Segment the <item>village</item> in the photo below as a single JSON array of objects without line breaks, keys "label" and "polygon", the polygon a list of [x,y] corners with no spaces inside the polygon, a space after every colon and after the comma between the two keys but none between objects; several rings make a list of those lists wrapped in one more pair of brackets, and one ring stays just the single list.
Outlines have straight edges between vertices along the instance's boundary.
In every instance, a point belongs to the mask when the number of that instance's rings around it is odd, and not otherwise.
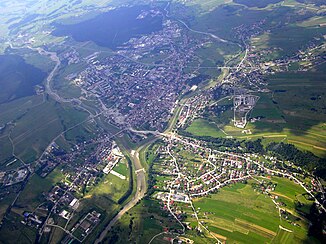
[{"label": "village", "polygon": [[[307,193],[307,197],[311,200],[316,200],[322,209],[321,199],[317,200],[313,192],[319,192],[321,185],[313,178],[311,178],[309,184],[306,180],[306,172],[290,163],[278,160],[277,158],[269,156],[264,156],[253,153],[247,153],[243,154],[228,152],[223,152],[211,149],[203,142],[193,139],[187,138],[177,135],[166,135],[163,141],[157,149],[158,155],[151,172],[156,180],[153,186],[155,190],[153,197],[159,201],[163,211],[169,212],[171,217],[175,218],[180,225],[192,229],[187,223],[184,223],[184,218],[189,212],[189,206],[192,206],[192,200],[204,197],[208,197],[210,194],[219,192],[222,188],[239,183],[247,184],[250,181],[254,190],[269,197],[279,211],[280,218],[281,218],[293,225],[297,225],[290,213],[284,208],[285,203],[281,200],[273,192],[276,186],[272,181],[272,177],[282,177],[292,181],[304,188]],[[197,216],[200,210],[193,210],[193,217]],[[198,227],[201,232],[206,228],[199,223]],[[287,165],[286,169],[283,165]]]}]

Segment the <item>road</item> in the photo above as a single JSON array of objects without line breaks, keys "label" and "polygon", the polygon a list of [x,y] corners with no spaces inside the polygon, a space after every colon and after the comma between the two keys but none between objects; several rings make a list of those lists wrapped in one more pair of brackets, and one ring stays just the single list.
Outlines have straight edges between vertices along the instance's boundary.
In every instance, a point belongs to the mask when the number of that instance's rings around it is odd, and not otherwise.
[{"label": "road", "polygon": [[59,68],[61,64],[61,62],[59,58],[55,52],[51,52],[47,51],[40,47],[36,48],[35,48],[28,46],[29,49],[36,51],[41,55],[50,57],[51,60],[55,62],[55,66],[48,76],[45,83],[45,89],[47,94],[48,94],[59,103],[71,103],[73,102],[80,105],[81,103],[81,101],[80,100],[75,98],[69,99],[64,98],[60,96],[52,89],[51,82],[52,81],[54,76]]},{"label": "road", "polygon": [[[199,34],[207,35],[221,42],[226,43],[231,43],[230,41],[223,39],[214,34],[208,32],[198,31],[191,28],[183,21],[179,19],[175,19],[183,25],[185,26],[185,28],[192,32]],[[170,5],[170,3],[169,1],[164,9],[166,18],[167,17],[168,18],[172,18],[172,17],[169,13],[168,9]]]}]

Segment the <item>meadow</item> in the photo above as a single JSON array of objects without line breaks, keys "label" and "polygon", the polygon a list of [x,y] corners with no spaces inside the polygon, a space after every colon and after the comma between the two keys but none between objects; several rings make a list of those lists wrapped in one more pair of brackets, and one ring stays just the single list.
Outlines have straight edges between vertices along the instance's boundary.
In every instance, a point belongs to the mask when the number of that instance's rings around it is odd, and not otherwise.
[{"label": "meadow", "polygon": [[13,210],[15,213],[22,214],[24,210],[32,212],[45,200],[42,194],[47,192],[57,183],[61,181],[64,177],[63,173],[60,170],[60,168],[57,168],[51,172],[45,179],[36,174],[33,175],[20,195],[17,201]]},{"label": "meadow", "polygon": [[[104,240],[105,242],[110,241],[116,243],[124,243],[132,241],[139,243],[147,243],[157,234],[161,233],[166,228],[175,226],[175,221],[170,221],[167,217],[167,213],[162,211],[159,203],[155,200],[144,199],[124,215],[122,217],[108,234]],[[162,241],[159,243],[168,243],[167,240],[159,239]]]},{"label": "meadow", "polygon": [[[0,123],[10,123],[11,130],[5,132],[1,141],[5,144],[1,145],[2,148],[8,148],[2,154],[0,158],[0,163],[4,164],[8,158],[13,152],[27,163],[31,163],[40,156],[52,140],[65,130],[73,126],[86,119],[87,114],[78,110],[60,105],[52,100],[47,100],[39,96],[33,96],[19,99],[7,104],[0,105],[0,110],[3,116],[1,116]],[[9,135],[13,143],[13,145],[8,144],[8,141],[4,137]],[[72,141],[77,134],[70,134],[70,138]],[[80,128],[76,128],[75,130],[80,130]]]},{"label": "meadow", "polygon": [[[256,192],[250,185],[253,181],[249,181],[248,184],[237,183],[237,184],[225,187],[217,193],[205,198],[195,200],[194,205],[199,212],[200,221],[203,221],[210,231],[220,236],[229,243],[239,242],[240,243],[278,243],[277,240],[282,240],[282,243],[291,243],[292,240],[296,240],[297,243],[305,241],[307,237],[308,221],[300,215],[296,209],[294,203],[304,192],[302,188],[291,181],[283,178],[273,177],[271,181],[277,184],[275,191],[271,193],[283,196],[281,200],[285,199],[294,204],[288,204],[286,209],[300,218],[300,226],[293,226],[285,220],[279,218],[278,211],[270,198],[264,194]],[[285,233],[279,229],[279,224],[293,231]],[[308,210],[313,201],[301,200],[303,204],[307,204]],[[210,235],[206,234],[204,238],[212,238]]]},{"label": "meadow", "polygon": [[[86,199],[91,198],[94,196],[99,196],[103,197],[108,198],[116,202],[122,197],[127,190],[129,185],[129,180],[127,179],[123,180],[116,176],[111,174],[107,174],[109,175],[105,175],[99,184],[89,190],[85,196]],[[119,163],[114,169],[116,171],[123,174],[124,175],[129,178],[128,172],[127,171],[126,164]]]},{"label": "meadow", "polygon": [[[200,119],[195,120],[186,130],[191,133],[198,136],[226,137],[231,136],[241,139],[255,139],[262,138],[266,143],[273,140],[282,141],[293,144],[300,149],[310,151],[318,156],[322,157],[326,156],[326,144],[325,123],[326,117],[324,113],[324,109],[325,99],[324,92],[326,88],[324,74],[326,66],[322,65],[313,70],[305,72],[289,72],[273,75],[268,77],[270,93],[256,93],[260,98],[250,115],[251,119],[260,117],[260,120],[253,123],[249,122],[245,129],[250,130],[251,134],[246,134],[242,133],[242,129],[235,128],[232,121],[233,117],[233,113],[230,109],[222,113],[215,116],[210,116]],[[226,105],[224,100],[220,105]],[[231,105],[233,101],[228,101]]]}]

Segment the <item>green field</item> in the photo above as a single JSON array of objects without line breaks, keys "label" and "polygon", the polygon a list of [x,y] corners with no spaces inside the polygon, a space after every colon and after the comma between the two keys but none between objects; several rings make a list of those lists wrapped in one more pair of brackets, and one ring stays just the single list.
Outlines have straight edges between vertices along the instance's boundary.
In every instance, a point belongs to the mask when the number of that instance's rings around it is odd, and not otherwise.
[{"label": "green field", "polygon": [[268,135],[283,134],[289,143],[293,143],[299,148],[311,151],[320,156],[326,156],[326,142],[325,125],[326,117],[323,112],[323,108],[325,101],[323,94],[326,89],[324,73],[326,66],[322,66],[315,71],[300,73],[285,73],[270,77],[269,87],[273,92],[273,103],[271,97],[265,97],[258,101],[257,105],[253,111],[252,117],[263,116],[262,120],[253,124],[254,130],[254,134]]},{"label": "green field", "polygon": [[[272,91],[269,93],[263,93],[257,94],[260,98],[249,117],[260,117],[261,119],[253,123],[249,122],[245,129],[250,130],[252,134],[247,134],[241,133],[242,129],[235,128],[232,123],[233,113],[230,109],[216,116],[211,116],[206,119],[199,119],[194,121],[186,130],[191,133],[198,136],[206,136],[219,137],[232,136],[241,139],[253,139],[262,138],[266,142],[283,140],[285,142],[293,144],[300,149],[310,151],[321,157],[326,157],[326,124],[325,126],[326,116],[324,110],[325,99],[323,95],[326,89],[324,73],[326,66],[322,65],[312,71],[304,72],[288,72],[278,74],[268,77],[269,81],[268,88]],[[221,129],[226,133],[224,134]]]},{"label": "green field", "polygon": [[58,167],[49,174],[45,179],[41,177],[36,174],[33,175],[27,184],[25,188],[18,198],[13,211],[22,214],[23,211],[31,211],[31,212],[35,211],[36,207],[40,204],[45,200],[42,195],[42,193],[47,193],[54,185],[62,180],[64,176]]},{"label": "green field", "polygon": [[127,164],[128,163],[124,160],[121,161],[115,166],[113,170],[127,177],[128,179],[129,172]]},{"label": "green field", "polygon": [[1,88],[0,95],[0,104],[9,102],[17,99],[35,94],[35,90],[34,87],[42,83],[46,76],[46,73],[32,65],[26,63],[24,59],[20,56],[16,55],[0,55],[0,84]]},{"label": "green field", "polygon": [[11,213],[6,220],[2,225],[0,235],[0,242],[5,243],[13,244],[16,243],[29,243],[31,244],[35,242],[36,236],[36,229],[26,226],[19,222],[23,219],[18,215],[14,213]]},{"label": "green field", "polygon": [[175,0],[175,2],[182,2],[186,4],[187,6],[196,7],[196,8],[200,7],[200,12],[203,13],[208,12],[220,5],[223,4],[230,2],[229,0],[190,0],[185,2],[181,0]]},{"label": "green field", "polygon": [[[54,138],[63,131],[71,127],[85,119],[87,114],[70,108],[64,108],[57,104],[50,102],[38,107],[33,111],[31,111],[18,121],[13,131],[12,136],[17,152],[23,157],[30,160],[37,158],[43,151],[53,138]],[[33,155],[30,159],[27,155],[31,155],[33,149]],[[27,142],[32,147],[26,147]]]},{"label": "green field", "polygon": [[[107,198],[112,200],[116,202],[122,197],[127,190],[129,185],[129,179],[123,180],[116,176],[111,174],[109,174],[104,176],[100,183],[90,190],[85,196],[86,199],[91,198],[94,196],[99,196]],[[125,174],[126,178],[129,175]]]},{"label": "green field", "polygon": [[12,146],[10,141],[8,137],[6,136],[4,136],[0,138],[0,145],[3,145],[1,146],[0,155],[0,160],[1,166],[0,165],[1,169],[2,167],[6,168],[7,164],[14,160],[14,159],[12,155]]},{"label": "green field", "polygon": [[[250,243],[261,243],[267,241],[271,241],[277,233],[279,221],[278,213],[273,203],[267,196],[254,192],[250,185],[237,184],[233,186],[222,189],[219,193],[215,194],[210,198],[205,198],[195,201],[194,205],[196,208],[200,208],[200,220],[203,220],[209,227],[208,229],[216,234],[222,235],[231,243],[235,242]],[[204,212],[210,212],[207,219],[204,219]]]},{"label": "green field", "polygon": [[[128,213],[122,216],[122,217],[110,232],[104,240],[104,242],[110,241],[114,243],[126,243],[131,241],[135,241],[137,243],[148,243],[154,235],[163,232],[165,227],[170,228],[176,225],[174,221],[169,221],[166,213],[162,211],[159,203],[155,200],[148,200],[143,200],[129,211]],[[162,242],[159,243],[168,243],[166,239],[164,242],[161,238]]]},{"label": "green field", "polygon": [[[299,214],[295,208],[294,203],[287,206],[288,210],[300,218],[300,226],[295,226],[291,225],[286,221],[278,217],[278,211],[270,198],[263,194],[255,192],[249,184],[246,185],[238,183],[238,184],[223,188],[220,192],[207,198],[202,198],[194,202],[196,209],[199,209],[199,218],[207,225],[209,230],[217,235],[221,235],[220,239],[225,240],[230,243],[264,243],[269,242],[278,243],[277,240],[283,240],[283,243],[293,243],[290,241],[295,240],[297,244],[304,242],[307,237],[308,222]],[[273,178],[273,182],[278,183],[274,194],[280,194],[287,198],[289,202],[293,203],[304,191],[301,187],[286,179],[278,178]],[[279,229],[279,225],[294,231],[285,233]],[[302,203],[307,205],[308,210],[313,201],[302,200]],[[212,238],[207,233],[205,238]]]},{"label": "green field", "polygon": [[[212,235],[227,243],[281,243],[293,243],[304,243],[307,239],[308,227],[309,221],[300,213],[307,213],[304,211],[309,211],[312,201],[307,199],[302,188],[291,181],[283,178],[274,177],[270,180],[277,185],[272,195],[279,195],[278,201],[287,203],[285,209],[295,217],[296,227],[284,219],[280,219],[277,209],[269,196],[259,193],[252,188],[251,184],[257,181],[250,180],[247,184],[239,183],[225,187],[215,194],[194,200],[194,206],[197,211],[199,219],[203,225],[207,227],[210,233],[205,231],[200,234],[193,229],[197,226],[196,220],[192,215],[192,209],[183,204],[178,204],[187,216],[184,222],[189,223],[193,230],[187,230],[184,237],[188,238],[196,243],[216,243]],[[161,210],[158,202],[153,199],[145,199],[122,217],[106,238],[105,241],[111,241],[115,243],[124,243],[128,240],[142,243],[146,243],[157,234],[162,232],[164,227],[169,229],[178,228],[172,217],[167,215],[167,210]],[[161,243],[167,235],[165,234],[155,239],[154,243]],[[280,225],[292,232],[285,231],[279,228]],[[157,178],[158,182],[166,179],[164,178]],[[298,201],[302,204],[298,209],[297,205]],[[309,236],[309,241],[314,242],[313,238]]]},{"label": "green field", "polygon": [[1,104],[0,105],[0,110],[1,114],[0,121],[1,125],[3,125],[9,122],[21,117],[34,107],[36,107],[43,104],[43,97],[44,96],[41,95],[37,96],[30,96],[15,100],[9,103]]},{"label": "green field", "polygon": [[[309,41],[316,41],[317,37],[320,40],[316,43],[323,43],[323,38],[322,36],[326,34],[326,27],[321,28],[317,28],[313,26],[312,27],[306,26],[301,26],[293,25],[291,26],[287,26],[276,30],[271,33],[260,36],[255,39],[256,41],[251,44],[256,46],[274,48],[278,48],[277,55],[278,57],[285,56],[290,56],[294,54],[299,50],[305,46],[306,46]],[[303,22],[303,25],[308,25],[312,23]]]}]

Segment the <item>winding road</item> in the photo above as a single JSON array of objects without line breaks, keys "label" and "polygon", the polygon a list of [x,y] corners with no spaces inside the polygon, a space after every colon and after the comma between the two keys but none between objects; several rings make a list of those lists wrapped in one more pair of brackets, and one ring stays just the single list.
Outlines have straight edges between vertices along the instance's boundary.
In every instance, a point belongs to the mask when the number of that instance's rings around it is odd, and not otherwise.
[{"label": "winding road", "polygon": [[31,48],[33,47],[28,46],[29,49],[36,51],[41,55],[50,57],[51,60],[55,62],[55,66],[48,76],[45,83],[45,89],[46,93],[50,95],[53,99],[60,103],[75,103],[79,105],[81,104],[81,101],[80,100],[75,98],[69,99],[64,98],[59,95],[52,89],[51,82],[52,81],[54,76],[59,68],[61,64],[61,62],[59,58],[55,52],[51,52],[47,51],[40,47],[36,48]]}]

